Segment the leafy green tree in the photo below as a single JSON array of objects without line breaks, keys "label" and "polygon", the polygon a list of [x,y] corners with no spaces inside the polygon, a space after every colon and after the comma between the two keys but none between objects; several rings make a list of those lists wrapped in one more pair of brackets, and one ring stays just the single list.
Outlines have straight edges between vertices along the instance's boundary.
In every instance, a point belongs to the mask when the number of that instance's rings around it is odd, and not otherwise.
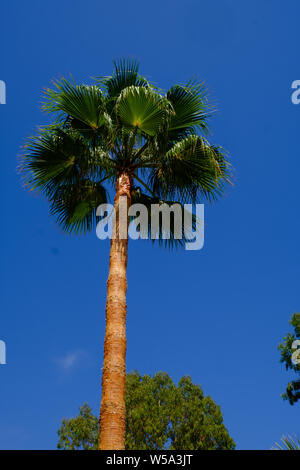
[{"label": "leafy green tree", "polygon": [[80,412],[78,416],[69,420],[63,419],[61,427],[58,432],[59,438],[58,449],[71,450],[94,450],[98,448],[99,435],[98,420],[92,413],[92,409],[85,403],[80,408]]},{"label": "leafy green tree", "polygon": [[[125,392],[126,380],[126,321],[127,261],[129,214],[125,213],[125,233],[119,233],[120,200],[127,199],[127,209],[132,203],[143,204],[149,211],[153,204],[171,206],[177,204],[211,201],[222,195],[225,186],[229,181],[229,164],[222,148],[210,144],[205,137],[208,130],[207,120],[211,113],[204,84],[191,81],[184,85],[174,85],[164,94],[138,73],[138,64],[132,61],[116,63],[112,76],[97,78],[93,85],[77,84],[64,79],[55,83],[55,87],[45,92],[44,110],[52,115],[53,121],[51,125],[39,129],[38,133],[27,142],[21,167],[27,186],[32,190],[38,190],[48,199],[51,214],[56,217],[58,224],[68,233],[81,233],[94,230],[98,205],[107,202],[109,194],[113,191],[116,220],[114,225],[116,237],[111,239],[107,288],[106,323],[100,419],[101,423],[100,449],[124,449],[126,425]],[[184,245],[186,237],[179,238],[172,221],[170,238],[165,243]],[[159,244],[163,242],[164,227],[160,223],[154,231],[150,216],[151,238],[157,237]]]},{"label": "leafy green tree", "polygon": [[[148,375],[141,376],[138,372],[127,374],[126,387],[126,450],[158,450],[162,449],[179,450],[202,450],[235,449],[235,444],[224,425],[220,407],[208,396],[204,396],[201,386],[193,384],[190,377],[182,377],[177,386],[166,373],[157,373],[152,377]],[[59,436],[58,448],[65,449],[98,449],[98,422],[88,405],[84,404],[80,409],[79,416],[68,420],[64,419],[58,432]]]},{"label": "leafy green tree", "polygon": [[[300,363],[293,363],[293,354],[297,355],[297,359],[300,359],[300,355],[295,348],[292,348],[294,341],[300,340],[300,313],[296,313],[291,316],[290,324],[294,329],[294,333],[289,333],[283,338],[283,342],[278,347],[280,351],[281,355],[280,362],[284,363],[287,370],[292,369],[299,377],[300,375]],[[290,401],[288,402],[292,405],[297,402],[300,398],[300,377],[294,381],[289,382],[287,386],[286,391],[282,396],[285,399]]]}]

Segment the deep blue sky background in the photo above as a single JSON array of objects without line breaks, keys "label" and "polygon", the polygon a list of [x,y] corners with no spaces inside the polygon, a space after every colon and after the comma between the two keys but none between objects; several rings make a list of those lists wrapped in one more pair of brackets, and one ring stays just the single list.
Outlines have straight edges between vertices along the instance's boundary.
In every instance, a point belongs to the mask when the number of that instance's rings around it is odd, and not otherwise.
[{"label": "deep blue sky background", "polygon": [[108,242],[99,241],[94,233],[80,238],[63,236],[48,214],[47,203],[25,192],[16,171],[16,157],[24,140],[38,125],[46,122],[40,110],[41,91],[54,78],[71,73],[77,81],[88,82],[91,76],[111,74],[113,58],[134,57],[140,60],[142,73],[165,89],[175,83],[184,83],[194,74],[205,80],[218,105],[218,113],[211,122],[213,142],[229,150],[235,170],[235,185],[221,202],[206,208],[205,248],[198,252],[167,252],[143,242],[130,242],[128,276],[128,369],[150,374],[165,370],[176,380],[187,374],[221,405],[225,423],[240,449],[268,449],[284,433],[299,434],[299,404],[292,407],[279,397],[291,376],[279,362],[278,344],[288,330],[291,313],[300,310],[299,285],[299,137],[300,107],[291,103],[291,82],[299,78],[299,1],[264,0],[152,1],[103,2],[94,0],[29,0],[25,2],[12,0],[1,7],[1,49],[0,78],[7,83],[7,105],[0,105],[1,127],[1,313],[0,336],[7,344],[7,365],[0,367],[0,449],[51,449],[56,447],[57,431],[62,418],[77,414],[78,406],[87,401],[99,413],[106,282],[108,267]]}]

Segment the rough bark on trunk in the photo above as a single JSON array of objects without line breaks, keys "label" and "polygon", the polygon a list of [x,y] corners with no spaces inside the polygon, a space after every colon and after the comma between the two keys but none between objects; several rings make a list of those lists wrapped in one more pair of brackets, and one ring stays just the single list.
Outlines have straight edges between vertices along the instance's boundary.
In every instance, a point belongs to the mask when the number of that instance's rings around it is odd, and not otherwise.
[{"label": "rough bark on trunk", "polygon": [[[119,196],[127,196],[127,207],[129,208],[131,201],[131,180],[128,174],[124,173],[119,176],[116,185],[116,193],[114,205],[116,217],[116,234],[115,239],[111,239],[109,270],[107,285],[106,316],[106,326],[104,348],[104,358],[102,378],[102,397],[100,413],[100,431],[99,450],[121,450],[125,448],[125,433],[126,421],[125,398],[126,376],[126,300],[127,280],[126,276],[128,237],[122,240],[119,236]],[[128,233],[128,218],[126,218],[126,233]]]}]

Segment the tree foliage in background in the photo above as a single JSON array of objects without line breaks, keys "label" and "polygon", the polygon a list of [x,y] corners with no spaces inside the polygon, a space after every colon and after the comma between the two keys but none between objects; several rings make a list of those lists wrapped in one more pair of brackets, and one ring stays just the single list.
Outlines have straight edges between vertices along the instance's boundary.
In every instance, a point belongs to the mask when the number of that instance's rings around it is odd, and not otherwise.
[{"label": "tree foliage in background", "polygon": [[294,364],[292,360],[292,354],[296,351],[292,349],[292,345],[295,340],[300,340],[300,313],[296,313],[292,315],[290,323],[294,328],[294,333],[288,333],[283,339],[283,343],[279,344],[279,349],[281,353],[281,357],[280,362],[284,363],[287,370],[292,369],[299,377],[299,378],[293,381],[289,382],[287,386],[286,391],[282,396],[285,399],[290,401],[288,402],[292,405],[300,399],[300,364]]},{"label": "tree foliage in background", "polygon": [[[147,375],[142,376],[137,372],[127,374],[126,387],[126,450],[158,450],[162,449],[179,450],[202,450],[235,449],[235,444],[223,423],[223,419],[220,407],[208,396],[204,396],[201,386],[193,384],[190,377],[183,377],[176,386],[167,373],[158,373],[151,377]],[[80,409],[80,413],[77,417],[63,420],[61,427],[58,432],[59,436],[58,448],[67,450],[90,449],[98,449],[99,426],[97,418],[93,415],[90,407],[85,403]]]},{"label": "tree foliage in background", "polygon": [[78,416],[69,420],[63,419],[61,427],[58,432],[59,438],[58,449],[71,450],[94,450],[98,448],[99,433],[97,417],[92,414],[92,409],[85,403],[80,408],[80,412]]}]

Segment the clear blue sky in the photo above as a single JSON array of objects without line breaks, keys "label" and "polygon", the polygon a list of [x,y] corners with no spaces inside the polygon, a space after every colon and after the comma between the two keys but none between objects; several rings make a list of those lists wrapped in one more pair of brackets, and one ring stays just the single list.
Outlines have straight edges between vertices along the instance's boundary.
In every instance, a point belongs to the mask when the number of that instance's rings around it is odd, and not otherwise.
[{"label": "clear blue sky", "polygon": [[299,139],[300,107],[291,103],[291,82],[300,78],[299,59],[299,1],[264,0],[156,1],[101,2],[94,0],[29,0],[25,2],[11,0],[1,7],[1,49],[0,78],[7,83],[7,104],[0,106],[1,128],[1,309],[0,338],[7,343],[7,365],[0,367],[0,448],[5,449],[51,449],[56,447],[58,428],[62,418],[77,414],[78,406],[87,401],[98,414],[100,399],[100,384],[104,330],[104,313],[109,244],[97,239],[95,233],[79,238],[63,235],[48,214],[47,203],[26,192],[22,187],[16,169],[16,157],[25,138],[46,120],[40,109],[41,91],[54,78],[71,73],[76,80],[87,82],[91,76],[111,74],[113,58],[134,57],[140,60],[142,73],[165,89],[175,83],[184,83],[194,74],[204,80],[218,105],[218,113],[211,122],[213,142],[228,148],[235,171],[235,185],[221,202],[206,208],[205,248],[197,252],[167,252],[141,241],[130,243],[128,274],[128,369],[150,374],[165,370],[176,380],[187,374],[221,405],[225,423],[240,449],[268,449],[285,433],[299,433],[299,403],[292,407],[280,398],[291,375],[280,365],[277,345],[289,329],[288,322],[293,312],[300,311],[299,282]]}]

